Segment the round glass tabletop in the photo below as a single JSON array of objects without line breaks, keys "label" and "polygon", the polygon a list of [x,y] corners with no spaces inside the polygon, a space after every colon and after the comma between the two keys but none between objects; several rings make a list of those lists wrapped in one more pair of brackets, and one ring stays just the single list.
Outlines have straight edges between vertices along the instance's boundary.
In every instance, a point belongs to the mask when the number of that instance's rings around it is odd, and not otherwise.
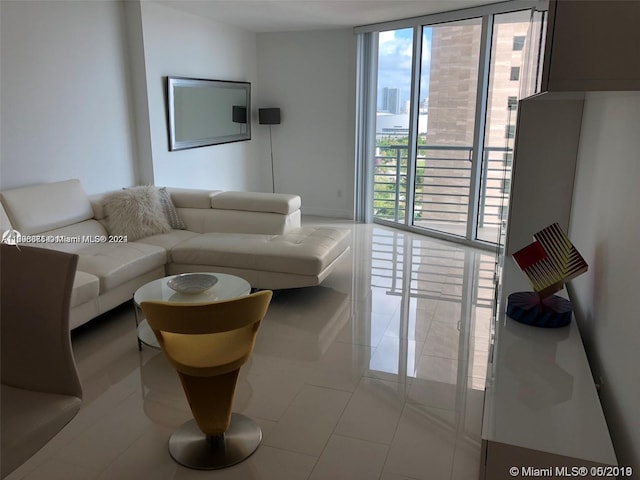
[{"label": "round glass tabletop", "polygon": [[[201,293],[179,293],[169,287],[167,283],[178,275],[165,277],[149,282],[138,289],[134,295],[136,310],[143,301],[163,301],[179,303],[192,303],[222,301],[240,297],[250,294],[251,286],[246,280],[233,275],[218,273],[211,273],[217,278],[217,282],[210,288]],[[142,343],[155,348],[159,348],[156,338],[147,321],[143,319],[138,325],[137,330],[138,338]]]}]

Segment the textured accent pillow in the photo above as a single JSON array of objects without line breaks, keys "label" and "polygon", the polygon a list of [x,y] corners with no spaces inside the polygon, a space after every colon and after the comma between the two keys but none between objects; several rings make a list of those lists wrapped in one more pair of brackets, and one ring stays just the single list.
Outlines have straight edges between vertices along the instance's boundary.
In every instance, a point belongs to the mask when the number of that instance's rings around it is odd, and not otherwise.
[{"label": "textured accent pillow", "polygon": [[126,235],[129,242],[153,235],[169,232],[171,228],[162,209],[160,194],[155,186],[139,186],[108,194],[104,200],[104,206],[107,217],[107,226],[111,235]]},{"label": "textured accent pillow", "polygon": [[167,187],[160,187],[159,190],[161,206],[164,213],[166,217],[168,222],[172,229],[186,229],[186,226],[181,218],[178,213],[172,201],[170,194],[166,188]]}]

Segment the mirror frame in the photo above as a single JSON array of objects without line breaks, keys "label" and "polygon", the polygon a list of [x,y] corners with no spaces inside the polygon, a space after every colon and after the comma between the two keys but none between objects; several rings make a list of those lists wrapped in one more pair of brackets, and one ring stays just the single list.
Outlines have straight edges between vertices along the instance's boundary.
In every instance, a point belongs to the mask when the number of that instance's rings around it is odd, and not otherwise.
[{"label": "mirror frame", "polygon": [[[248,140],[251,140],[251,84],[247,82],[214,80],[179,77],[172,77],[168,76],[166,80],[167,122],[168,127],[169,149],[171,151],[201,147]],[[175,92],[177,88],[186,88],[212,89],[223,89],[240,90],[245,93],[247,115],[244,132],[236,134],[204,137],[196,137],[180,140],[176,139],[176,97]],[[231,113],[229,111],[229,121],[233,124]],[[212,121],[216,120],[212,117]]]}]

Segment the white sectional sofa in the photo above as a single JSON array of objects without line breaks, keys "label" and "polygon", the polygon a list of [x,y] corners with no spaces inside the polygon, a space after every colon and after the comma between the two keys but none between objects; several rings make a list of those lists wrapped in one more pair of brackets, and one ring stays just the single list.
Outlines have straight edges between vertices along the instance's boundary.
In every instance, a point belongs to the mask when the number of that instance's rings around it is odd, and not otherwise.
[{"label": "white sectional sofa", "polygon": [[150,281],[171,274],[199,271],[229,273],[243,277],[256,289],[284,289],[318,285],[328,276],[350,247],[350,236],[348,230],[323,227],[300,227],[300,197],[295,195],[177,189],[168,189],[176,212],[186,227],[130,241],[116,235],[109,241],[109,217],[104,206],[109,193],[88,197],[77,179],[25,187],[0,192],[5,218],[10,224],[3,227],[15,230],[31,245],[77,253],[79,259],[71,303],[70,328],[74,328],[130,299],[137,288]]}]

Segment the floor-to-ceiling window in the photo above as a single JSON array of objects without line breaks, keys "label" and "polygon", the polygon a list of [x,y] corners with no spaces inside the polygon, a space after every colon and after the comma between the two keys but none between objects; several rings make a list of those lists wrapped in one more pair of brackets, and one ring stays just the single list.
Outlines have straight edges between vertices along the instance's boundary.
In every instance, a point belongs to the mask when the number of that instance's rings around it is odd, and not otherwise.
[{"label": "floor-to-ceiling window", "polygon": [[377,54],[377,86],[375,128],[376,136],[375,141],[373,210],[375,218],[404,223],[407,210],[406,206],[407,194],[407,175],[409,140],[409,117],[411,98],[413,51],[413,28],[406,28],[381,32],[378,36]]},{"label": "floor-to-ceiling window", "polygon": [[426,118],[426,131],[420,134],[415,165],[416,171],[412,225],[457,236],[466,237],[469,200],[472,196],[475,113],[478,94],[478,82],[482,21],[481,17],[467,20],[422,27],[422,37],[425,50],[420,63],[420,68],[426,81],[421,81],[420,96],[425,106]]},{"label": "floor-to-ceiling window", "polygon": [[368,54],[360,56],[360,113],[366,103],[369,114],[359,118],[364,127],[360,130],[361,174],[368,179],[360,184],[370,192],[358,196],[374,221],[469,242],[491,245],[499,244],[508,201],[518,99],[535,92],[544,28],[544,2],[532,1],[528,4],[518,3],[516,11],[501,11],[494,5],[356,29]]}]

